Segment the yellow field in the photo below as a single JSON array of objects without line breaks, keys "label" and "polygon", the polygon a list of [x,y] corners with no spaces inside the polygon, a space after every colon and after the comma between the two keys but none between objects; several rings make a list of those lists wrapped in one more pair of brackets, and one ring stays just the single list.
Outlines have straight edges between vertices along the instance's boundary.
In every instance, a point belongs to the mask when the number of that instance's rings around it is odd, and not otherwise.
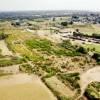
[{"label": "yellow field", "polygon": [[41,86],[37,84],[32,83],[28,84],[30,83],[25,83],[27,84],[15,85],[7,87],[6,86],[4,87],[0,87],[0,100],[54,100],[50,94],[49,95],[47,91],[45,91],[44,87]]},{"label": "yellow field", "polygon": [[[8,78],[8,79],[9,80],[1,78],[0,79],[0,100],[56,100],[56,98],[54,96],[49,90],[41,81],[40,79],[33,77],[35,78],[31,79],[32,77],[22,74],[20,75],[16,75]],[[8,83],[6,82],[8,81]]]}]

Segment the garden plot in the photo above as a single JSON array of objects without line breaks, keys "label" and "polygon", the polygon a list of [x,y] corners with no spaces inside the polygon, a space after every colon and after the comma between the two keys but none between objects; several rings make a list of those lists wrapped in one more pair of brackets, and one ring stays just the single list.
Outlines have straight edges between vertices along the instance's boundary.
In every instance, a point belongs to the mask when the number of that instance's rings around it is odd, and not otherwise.
[{"label": "garden plot", "polygon": [[73,97],[75,93],[74,91],[73,91],[68,87],[64,85],[61,81],[56,78],[58,77],[53,76],[53,77],[45,79],[47,85],[51,88],[52,88],[52,90],[57,92],[58,93],[62,96],[69,97]]}]

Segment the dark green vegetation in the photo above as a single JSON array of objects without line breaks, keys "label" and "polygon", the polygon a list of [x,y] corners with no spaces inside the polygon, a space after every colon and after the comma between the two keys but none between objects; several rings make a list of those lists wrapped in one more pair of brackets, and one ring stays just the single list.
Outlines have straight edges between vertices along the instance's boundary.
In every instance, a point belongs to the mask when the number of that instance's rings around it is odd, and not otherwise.
[{"label": "dark green vegetation", "polygon": [[75,24],[73,22],[73,21],[68,22],[64,21],[66,22],[61,22],[62,27],[63,26],[67,26]]},{"label": "dark green vegetation", "polygon": [[100,82],[91,82],[93,83],[89,84],[84,94],[85,94],[86,97],[90,100],[100,100]]},{"label": "dark green vegetation", "polygon": [[91,57],[94,58],[97,62],[99,65],[100,63],[100,53],[93,53],[95,54]]},{"label": "dark green vegetation", "polygon": [[63,26],[67,26],[68,24],[68,22],[61,22],[62,27]]},{"label": "dark green vegetation", "polygon": [[83,47],[79,46],[81,47],[78,47],[76,51],[82,53],[83,54],[87,54],[87,50]]}]

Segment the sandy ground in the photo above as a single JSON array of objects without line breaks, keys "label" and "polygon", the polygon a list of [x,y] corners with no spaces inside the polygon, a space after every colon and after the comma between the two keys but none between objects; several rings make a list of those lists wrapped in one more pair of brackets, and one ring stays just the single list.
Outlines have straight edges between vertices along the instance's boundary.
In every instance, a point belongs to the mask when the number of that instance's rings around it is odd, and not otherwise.
[{"label": "sandy ground", "polygon": [[100,66],[96,66],[98,67],[95,67],[91,69],[90,69],[86,72],[84,73],[80,76],[81,80],[80,82],[82,93],[83,94],[85,90],[89,83],[93,82],[94,81],[100,82]]},{"label": "sandy ground", "polygon": [[17,84],[29,83],[33,82],[33,79],[37,80],[38,78],[39,77],[28,75],[29,74],[25,74],[21,73],[23,74],[17,74],[13,75],[6,77],[8,76],[4,77],[6,76],[2,77],[0,77],[0,87],[3,86],[9,86]]},{"label": "sandy ground", "polygon": [[51,34],[45,37],[47,38],[47,39],[53,42],[57,43],[61,43],[62,39],[61,41],[62,37],[61,38],[60,34]]},{"label": "sandy ground", "polygon": [[7,67],[9,66],[5,67],[0,67],[0,71],[1,70],[5,73],[13,73],[14,74],[19,73],[19,65],[12,65],[14,66],[11,66]]},{"label": "sandy ground", "polygon": [[44,85],[38,77],[39,76],[24,74],[16,74],[16,75],[1,77],[0,80],[0,100],[56,100],[56,99],[49,89]]},{"label": "sandy ground", "polygon": [[34,34],[34,33],[40,36],[41,37],[45,38],[53,42],[58,43],[62,41],[61,39],[62,37],[61,38],[60,34],[53,33],[49,33],[51,32],[47,30],[48,31],[44,30],[39,30],[36,32],[33,30],[27,29],[26,31],[30,32]]},{"label": "sandy ground", "polygon": [[7,55],[12,55],[10,56],[14,55],[12,53],[8,48],[4,40],[0,40],[0,49],[2,50],[1,54],[2,52],[2,55],[6,56]]}]

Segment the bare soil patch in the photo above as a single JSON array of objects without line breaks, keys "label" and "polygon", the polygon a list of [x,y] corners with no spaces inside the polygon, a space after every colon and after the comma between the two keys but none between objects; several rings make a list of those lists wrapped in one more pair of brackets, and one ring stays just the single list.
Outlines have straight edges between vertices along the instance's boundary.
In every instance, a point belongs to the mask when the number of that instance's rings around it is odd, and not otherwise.
[{"label": "bare soil patch", "polygon": [[0,100],[56,100],[56,99],[49,89],[44,85],[38,77],[34,75],[22,74],[18,74],[16,75],[8,76],[0,78]]}]

